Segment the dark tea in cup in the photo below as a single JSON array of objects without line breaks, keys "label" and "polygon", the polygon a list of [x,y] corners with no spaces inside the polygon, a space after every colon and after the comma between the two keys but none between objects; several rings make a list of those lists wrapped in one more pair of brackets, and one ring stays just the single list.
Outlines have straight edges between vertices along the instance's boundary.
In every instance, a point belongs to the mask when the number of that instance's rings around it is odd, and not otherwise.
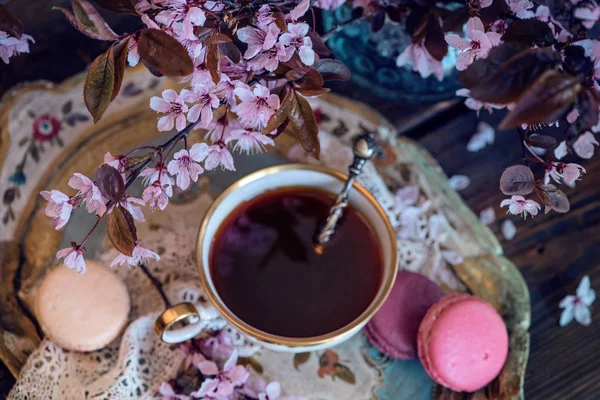
[{"label": "dark tea in cup", "polygon": [[378,240],[370,225],[354,207],[348,206],[333,239],[325,245],[322,255],[314,250],[314,239],[317,229],[327,217],[330,208],[335,202],[335,195],[322,189],[303,186],[292,186],[271,190],[237,206],[221,224],[214,237],[210,252],[211,275],[217,292],[230,311],[246,323],[264,332],[285,337],[312,337],[327,334],[348,325],[362,314],[370,305],[377,293],[382,281],[382,256]]}]

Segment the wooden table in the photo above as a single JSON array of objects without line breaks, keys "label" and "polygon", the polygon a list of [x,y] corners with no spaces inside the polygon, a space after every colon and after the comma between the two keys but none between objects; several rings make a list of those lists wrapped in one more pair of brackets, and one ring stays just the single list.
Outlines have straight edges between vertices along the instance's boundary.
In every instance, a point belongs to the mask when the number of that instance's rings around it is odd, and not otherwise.
[{"label": "wooden table", "polygon": [[[489,205],[494,207],[498,218],[491,226],[501,239],[506,254],[520,269],[530,289],[532,306],[531,349],[525,387],[526,399],[591,399],[600,397],[600,306],[592,310],[592,325],[585,327],[573,323],[563,329],[558,326],[560,300],[568,294],[573,294],[581,278],[587,274],[600,294],[600,234],[600,160],[598,156],[584,164],[588,173],[575,190],[566,189],[573,209],[566,215],[552,213],[524,221],[512,216],[517,228],[517,236],[509,242],[500,237],[500,222],[506,217],[498,205],[504,197],[498,189],[498,179],[504,168],[522,161],[522,151],[514,132],[497,132],[494,145],[475,153],[468,152],[465,147],[479,120],[475,114],[456,101],[433,107],[419,107],[390,103],[373,97],[352,85],[347,84],[333,89],[364,102],[381,111],[406,135],[419,141],[437,159],[448,175],[463,174],[471,177],[471,185],[460,193],[476,214]],[[21,82],[43,79],[59,82],[85,69],[86,65],[107,46],[106,42],[94,41],[75,31],[58,12],[49,10],[54,5],[68,6],[68,1],[27,0],[10,3],[8,8],[24,21],[26,31],[37,39],[29,54],[14,58],[8,66],[0,62],[0,94]],[[132,31],[139,23],[137,19],[106,13],[107,19],[116,32]],[[0,363],[0,399],[4,398],[15,380]],[[490,116],[485,111],[481,117],[494,127],[501,118],[503,111]]]}]

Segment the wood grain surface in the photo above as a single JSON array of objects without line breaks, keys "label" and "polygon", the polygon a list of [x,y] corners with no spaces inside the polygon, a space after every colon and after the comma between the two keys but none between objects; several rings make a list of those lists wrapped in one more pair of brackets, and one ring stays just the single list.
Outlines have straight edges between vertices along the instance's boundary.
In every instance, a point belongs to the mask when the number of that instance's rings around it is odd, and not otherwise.
[{"label": "wood grain surface", "polygon": [[[498,217],[491,227],[500,237],[506,254],[520,269],[529,287],[532,305],[531,350],[525,385],[526,399],[600,399],[600,307],[592,308],[592,324],[586,328],[574,322],[562,329],[558,325],[560,311],[558,304],[565,295],[574,293],[581,278],[587,274],[596,290],[600,290],[600,154],[584,164],[588,173],[574,190],[566,189],[573,210],[564,215],[552,213],[524,221],[511,216],[518,229],[512,241],[504,240],[500,232],[500,222],[507,217],[499,205],[503,197],[498,188],[498,180],[504,168],[522,161],[522,150],[515,131],[497,132],[495,144],[476,153],[467,152],[466,145],[479,121],[475,114],[456,101],[429,107],[420,107],[391,103],[374,97],[364,90],[347,83],[333,88],[337,92],[366,103],[384,113],[404,133],[420,142],[437,159],[448,175],[463,174],[471,178],[471,185],[460,193],[473,211],[478,214],[484,207],[493,206]],[[71,28],[62,15],[50,10],[52,6],[69,6],[67,0],[17,0],[7,4],[8,8],[25,23],[25,32],[34,36],[37,43],[31,46],[31,53],[13,58],[8,66],[0,62],[0,95],[19,83],[41,79],[59,82],[80,71],[106,47],[107,43],[89,39]],[[116,32],[132,31],[139,23],[138,19],[104,13]],[[9,372],[0,363],[0,399],[4,399],[14,381]],[[484,111],[481,117],[495,127],[504,113],[499,111],[490,116]],[[560,137],[560,128],[554,133]]]}]

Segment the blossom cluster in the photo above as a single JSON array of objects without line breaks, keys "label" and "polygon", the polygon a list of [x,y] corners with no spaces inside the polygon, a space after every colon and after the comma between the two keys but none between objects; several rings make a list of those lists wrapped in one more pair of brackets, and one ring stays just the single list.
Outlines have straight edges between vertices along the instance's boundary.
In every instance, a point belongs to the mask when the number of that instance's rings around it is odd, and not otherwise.
[{"label": "blossom cluster", "polygon": [[10,58],[21,53],[29,53],[29,42],[35,43],[34,39],[30,35],[24,34],[19,38],[12,36],[8,33],[0,30],[0,58],[5,64],[9,64]]}]

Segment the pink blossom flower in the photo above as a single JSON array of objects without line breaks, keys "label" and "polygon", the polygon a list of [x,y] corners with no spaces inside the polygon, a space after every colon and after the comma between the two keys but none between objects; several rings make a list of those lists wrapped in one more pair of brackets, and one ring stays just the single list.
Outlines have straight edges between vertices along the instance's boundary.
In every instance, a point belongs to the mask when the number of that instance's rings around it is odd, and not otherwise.
[{"label": "pink blossom flower", "polygon": [[204,380],[198,391],[192,392],[191,396],[197,398],[225,398],[233,394],[235,388],[240,387],[247,381],[250,375],[248,371],[241,365],[236,365],[238,356],[236,351],[234,350],[231,356],[224,364],[222,371],[220,371],[217,365],[212,361],[203,361],[199,363],[197,367],[204,376],[215,376]]},{"label": "pink blossom flower", "polygon": [[219,82],[213,90],[214,95],[218,96],[218,99],[232,106],[236,104],[236,100],[234,92],[235,88],[239,87],[243,85],[243,83],[237,80],[232,81],[225,73],[221,73]]},{"label": "pink blossom flower", "polygon": [[467,150],[470,152],[476,152],[482,149],[488,145],[493,144],[495,137],[495,132],[493,128],[488,124],[482,121],[477,124],[476,133],[472,136],[467,145]]},{"label": "pink blossom flower", "polygon": [[294,22],[296,21],[306,14],[306,13],[310,7],[310,0],[301,0],[300,3],[289,12],[290,13],[286,15],[286,21],[290,21]]},{"label": "pink blossom flower", "polygon": [[566,156],[568,152],[567,144],[566,141],[562,141],[554,150],[554,153],[555,157],[559,160]]},{"label": "pink blossom flower", "polygon": [[125,168],[127,164],[127,158],[120,155],[116,157],[113,156],[110,152],[106,152],[103,159],[104,163],[116,169],[121,173],[125,173]]},{"label": "pink blossom flower", "polygon": [[221,72],[226,75],[232,80],[237,81],[245,82],[247,81],[252,70],[245,60],[241,59],[238,63],[234,63],[226,57],[221,59]]},{"label": "pink blossom flower", "polygon": [[71,269],[75,269],[78,273],[83,274],[86,270],[86,265],[83,256],[85,252],[85,248],[77,245],[75,242],[71,242],[71,246],[60,250],[56,254],[56,258],[59,259],[63,258],[64,265]]},{"label": "pink blossom flower", "polygon": [[[179,350],[185,358],[184,363],[184,369],[188,369],[192,365],[196,365],[202,361],[207,360],[201,352],[197,350],[196,345],[196,341],[188,341],[182,343],[178,345]],[[228,353],[227,358],[230,354],[232,353]]]},{"label": "pink blossom flower", "polygon": [[449,182],[450,187],[457,191],[461,191],[467,188],[470,184],[470,179],[468,176],[462,175],[454,175],[449,179],[448,184]]},{"label": "pink blossom flower", "polygon": [[128,46],[128,50],[127,61],[129,66],[136,66],[139,62],[140,58],[138,50],[137,41],[134,35],[131,35],[129,41]]},{"label": "pink blossom flower", "polygon": [[234,163],[233,158],[231,154],[223,143],[218,143],[209,147],[209,152],[204,164],[206,169],[210,171],[214,169],[220,165],[222,169],[230,170],[231,171],[235,171]]},{"label": "pink blossom flower", "polygon": [[229,325],[207,339],[201,341],[201,348],[203,353],[212,360],[225,360],[229,358],[235,349],[240,357],[250,357],[257,353],[261,348],[260,346],[249,341],[236,330]]},{"label": "pink blossom flower", "polygon": [[152,185],[148,186],[142,193],[142,197],[145,202],[149,202],[149,205],[152,210],[164,210],[168,203],[169,197],[166,192],[166,189],[170,187],[166,185],[161,186],[157,181]]},{"label": "pink blossom flower", "polygon": [[266,29],[271,23],[275,21],[275,19],[273,16],[273,12],[270,6],[264,3],[259,9],[256,14],[257,24],[261,29]]},{"label": "pink blossom flower", "polygon": [[509,219],[507,219],[502,222],[501,227],[501,232],[503,236],[506,240],[511,240],[516,236],[517,230],[515,224]]},{"label": "pink blossom flower", "polygon": [[431,207],[431,201],[427,200],[418,205],[405,207],[400,213],[398,219],[400,228],[396,235],[401,239],[413,239],[417,234],[418,225],[420,220]]},{"label": "pink blossom flower", "polygon": [[490,225],[491,224],[495,221],[496,217],[495,211],[493,207],[489,206],[491,207],[487,207],[480,212],[479,218],[480,222],[486,225]]},{"label": "pink blossom flower", "polygon": [[211,81],[210,84],[197,85],[193,85],[193,92],[186,89],[182,90],[181,95],[186,102],[193,103],[197,103],[191,107],[187,116],[189,122],[196,122],[200,118],[202,126],[207,126],[213,118],[213,109],[218,108],[220,103],[219,98],[211,91],[213,85]]},{"label": "pink blossom flower", "polygon": [[575,108],[569,112],[566,117],[566,119],[568,123],[572,123],[576,121],[579,116],[580,115],[578,110]]},{"label": "pink blossom flower", "polygon": [[260,153],[264,151],[266,145],[274,146],[274,141],[269,137],[259,132],[248,129],[236,129],[231,132],[231,135],[226,143],[230,141],[237,140],[234,149],[234,151],[238,150],[247,154]]},{"label": "pink blossom flower", "polygon": [[314,7],[321,8],[327,10],[334,10],[345,4],[346,0],[317,0],[314,4],[313,3]]},{"label": "pink blossom flower", "polygon": [[130,266],[137,266],[143,264],[147,264],[151,258],[159,262],[160,256],[154,252],[140,246],[137,242],[132,252],[132,256],[128,256],[120,253],[111,263],[110,266],[113,267],[117,265],[121,266],[126,263]]},{"label": "pink blossom flower", "polygon": [[530,10],[535,5],[529,0],[505,0],[511,12],[519,18],[525,19],[532,18],[535,14]]},{"label": "pink blossom flower", "polygon": [[7,33],[3,31],[0,31],[0,57],[5,64],[9,64],[10,57],[17,55],[20,53],[29,53],[29,42],[35,43],[34,39],[30,35],[22,34],[20,39],[11,36]]},{"label": "pink blossom flower", "polygon": [[101,217],[106,211],[106,206],[107,200],[102,195],[99,189],[91,179],[79,173],[75,173],[74,176],[69,179],[68,184],[71,187],[79,191],[76,196],[82,198],[86,203],[86,209],[89,213],[94,212]]},{"label": "pink blossom flower", "polygon": [[156,21],[166,26],[170,26],[175,22],[181,22],[183,27],[180,38],[185,39],[192,40],[196,39],[193,30],[194,26],[203,26],[206,20],[206,16],[204,12],[201,8],[189,5],[187,0],[162,0],[161,4],[164,8],[156,17]]},{"label": "pink blossom flower", "polygon": [[459,71],[463,71],[477,59],[487,57],[489,51],[493,46],[497,46],[500,42],[501,35],[495,32],[486,32],[482,21],[477,16],[469,19],[466,25],[466,34],[470,41],[463,39],[458,35],[453,33],[444,35],[446,42],[451,46],[461,51],[457,58],[456,67]]},{"label": "pink blossom flower", "polygon": [[173,195],[172,186],[175,182],[167,173],[167,167],[163,164],[158,163],[153,167],[148,167],[141,171],[140,176],[143,177],[142,183],[145,185],[155,184],[159,180],[160,185],[165,188],[165,193],[170,197]]},{"label": "pink blossom flower", "polygon": [[587,132],[579,136],[573,145],[573,149],[578,156],[584,159],[589,159],[593,156],[594,152],[594,146],[600,145],[591,132]]},{"label": "pink blossom flower", "polygon": [[481,102],[470,97],[470,90],[465,88],[456,91],[456,95],[459,96],[466,97],[465,104],[468,108],[477,111],[477,115],[479,115],[479,112],[482,108],[487,110],[489,113],[493,113],[493,109],[501,109],[505,107],[505,105],[499,105],[488,103]]},{"label": "pink blossom flower", "polygon": [[190,400],[191,397],[181,394],[177,394],[170,384],[164,381],[159,387],[158,392],[162,397],[155,397],[154,400]]},{"label": "pink blossom flower", "polygon": [[559,324],[562,327],[566,326],[574,319],[582,325],[587,326],[591,324],[591,313],[589,308],[594,302],[596,298],[595,292],[591,287],[589,276],[584,276],[578,286],[576,292],[576,296],[570,295],[566,296],[559,304],[559,307],[563,309],[560,319]]},{"label": "pink blossom flower", "polygon": [[433,74],[440,81],[442,81],[444,76],[444,71],[441,62],[432,57],[423,44],[410,44],[398,57],[396,61],[397,66],[401,67],[408,64],[412,65],[412,69],[420,74],[422,78],[426,78]]},{"label": "pink blossom flower", "polygon": [[562,162],[554,162],[548,167],[546,169],[544,180],[544,184],[548,184],[551,178],[558,183],[567,184],[565,185],[573,186],[575,181],[579,179],[582,175],[586,173],[585,168],[578,164],[572,163],[566,164]]},{"label": "pink blossom flower", "polygon": [[583,7],[575,9],[574,14],[575,18],[582,20],[582,24],[588,29],[592,29],[596,23],[600,18],[600,6],[594,3],[588,7]]},{"label": "pink blossom flower", "polygon": [[275,46],[268,50],[260,53],[258,55],[248,62],[248,66],[255,72],[264,69],[270,72],[274,71],[278,66],[280,62],[285,62],[290,60],[294,53],[294,49],[290,47],[286,48],[282,43],[276,43]]},{"label": "pink blossom flower", "polygon": [[145,205],[146,201],[142,199],[131,196],[125,196],[119,203],[119,205],[126,209],[132,216],[136,220],[142,222],[146,221],[140,207],[134,205],[136,204],[141,205]]},{"label": "pink blossom flower", "polygon": [[187,189],[190,184],[190,179],[195,182],[197,181],[198,177],[204,170],[198,163],[204,160],[208,154],[208,145],[205,143],[196,143],[191,147],[190,151],[183,149],[174,154],[174,158],[168,165],[167,170],[172,175],[177,175],[176,184],[183,190]]},{"label": "pink blossom flower", "polygon": [[409,207],[417,203],[420,195],[420,190],[419,186],[415,185],[410,185],[402,188],[397,191],[394,196],[394,211],[397,213],[401,213]]},{"label": "pink blossom flower", "polygon": [[235,95],[239,98],[240,102],[233,110],[245,126],[261,131],[267,124],[270,118],[279,107],[280,104],[278,95],[270,94],[270,89],[257,83],[252,90],[247,86],[243,87],[239,87],[234,90]]},{"label": "pink blossom flower", "polygon": [[483,8],[489,7],[493,2],[493,0],[467,0],[467,4],[470,10],[476,12],[480,11]]},{"label": "pink blossom flower", "polygon": [[238,39],[248,45],[247,49],[244,54],[244,59],[251,59],[261,52],[271,49],[277,41],[280,30],[276,24],[272,23],[263,29],[259,29],[249,26],[239,29],[237,32]]},{"label": "pink blossom flower", "polygon": [[521,214],[525,219],[528,213],[533,216],[537,215],[541,207],[536,201],[526,199],[522,196],[518,195],[513,195],[510,199],[506,199],[501,202],[500,206],[503,207],[508,206],[508,213],[515,215]]},{"label": "pink blossom flower", "polygon": [[50,191],[43,191],[40,193],[48,203],[45,208],[45,214],[52,219],[56,224],[55,229],[58,230],[65,226],[69,220],[73,209],[73,205],[70,197],[63,193],[57,190],[52,190]]},{"label": "pink blossom flower", "polygon": [[169,89],[162,92],[162,98],[155,96],[152,97],[150,101],[150,108],[158,112],[169,114],[160,118],[157,126],[160,131],[167,131],[172,130],[175,124],[177,130],[180,131],[184,129],[186,124],[185,114],[188,110],[188,107],[180,96],[173,89]]},{"label": "pink blossom flower", "polygon": [[205,140],[209,141],[214,144],[220,141],[227,144],[231,139],[231,131],[242,128],[242,126],[239,119],[234,119],[230,120],[224,117],[220,118],[212,121],[207,128],[207,133],[205,136]]},{"label": "pink blossom flower", "polygon": [[284,46],[291,48],[298,52],[301,60],[304,64],[309,66],[313,64],[315,60],[315,53],[312,48],[312,40],[307,36],[309,29],[308,23],[292,23],[288,25],[288,31],[282,34],[279,40]]},{"label": "pink blossom flower", "polygon": [[191,80],[192,85],[199,85],[208,84],[212,83],[212,78],[210,73],[206,64],[206,47],[196,47],[192,53],[194,64],[194,71],[183,79],[183,82],[190,82]]}]

